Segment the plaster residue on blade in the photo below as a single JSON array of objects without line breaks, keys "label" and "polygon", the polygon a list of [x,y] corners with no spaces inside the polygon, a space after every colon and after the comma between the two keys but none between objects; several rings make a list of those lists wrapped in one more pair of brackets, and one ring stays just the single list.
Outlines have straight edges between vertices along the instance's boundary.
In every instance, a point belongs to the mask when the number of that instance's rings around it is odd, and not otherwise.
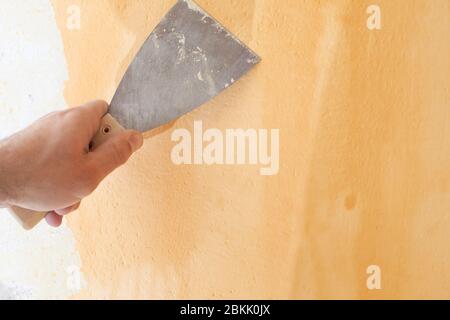
[{"label": "plaster residue on blade", "polygon": [[222,30],[226,32],[228,36],[232,38],[243,47],[253,54],[253,57],[249,58],[246,63],[252,64],[256,64],[260,62],[260,57],[231,32],[227,29],[213,17],[210,15],[208,13],[192,0],[180,0],[182,1],[187,4],[187,5],[189,9],[198,12],[201,16],[202,14],[201,20],[205,21],[206,16],[207,17],[213,21],[215,21],[214,22],[213,26],[217,28],[218,30]]},{"label": "plaster residue on blade", "polygon": [[[225,37],[229,37],[251,54],[246,60],[247,64],[254,65],[260,62],[260,57],[243,43],[232,33],[228,30],[213,17],[192,0],[180,0],[178,4],[183,3],[187,5],[188,9],[198,14],[198,19],[212,28],[216,29],[215,33],[224,33]],[[211,69],[208,63],[208,57],[198,45],[194,50],[191,51],[191,57],[194,61],[203,63],[204,68],[197,73],[197,79],[208,84],[209,92],[214,95],[219,91],[227,88],[235,82],[235,78],[231,77],[224,83],[220,84],[221,86],[218,91],[217,85],[211,73],[218,72],[213,69]],[[179,40],[180,45],[178,49],[179,58],[178,58],[177,63],[178,63],[187,58],[186,53],[186,38],[184,34],[179,34],[174,28],[170,30]]]},{"label": "plaster residue on blade", "polygon": [[191,0],[179,0],[152,33],[143,46],[127,71],[111,103],[110,113],[126,128],[146,131],[163,125],[189,112],[203,104],[231,85],[260,61],[259,57],[219,23]]}]

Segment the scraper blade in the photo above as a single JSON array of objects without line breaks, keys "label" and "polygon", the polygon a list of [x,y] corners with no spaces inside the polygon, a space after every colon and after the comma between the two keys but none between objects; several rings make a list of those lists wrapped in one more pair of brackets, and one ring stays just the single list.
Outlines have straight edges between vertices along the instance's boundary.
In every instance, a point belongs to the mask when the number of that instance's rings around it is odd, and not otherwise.
[{"label": "scraper blade", "polygon": [[145,42],[124,76],[111,103],[109,112],[125,129],[133,129],[144,132],[161,126],[193,110],[217,95],[236,81],[260,61],[259,57],[212,17],[191,0],[179,0],[167,14]]}]

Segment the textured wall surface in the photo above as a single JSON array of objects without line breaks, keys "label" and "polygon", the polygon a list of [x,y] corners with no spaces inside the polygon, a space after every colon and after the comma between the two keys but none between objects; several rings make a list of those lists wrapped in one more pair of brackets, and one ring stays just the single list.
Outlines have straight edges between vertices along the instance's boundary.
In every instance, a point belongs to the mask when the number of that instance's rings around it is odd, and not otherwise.
[{"label": "textured wall surface", "polygon": [[[198,0],[199,4],[235,33],[264,59],[260,65],[214,101],[171,124],[150,134],[142,151],[129,163],[111,176],[69,221],[81,259],[86,285],[75,298],[450,298],[450,250],[450,140],[449,41],[450,2],[443,0],[378,0],[382,15],[382,30],[368,30],[366,9],[372,1],[228,0]],[[162,0],[52,0],[69,72],[64,94],[67,105],[75,105],[94,98],[110,100],[125,70],[142,43],[174,1]],[[217,128],[280,128],[280,170],[277,176],[262,177],[254,166],[175,166],[170,159],[172,131],[177,128],[192,128],[194,120],[202,120],[205,126]],[[366,285],[366,268],[371,265],[380,266],[382,274],[382,289],[370,291]],[[80,6],[80,30],[67,29],[69,5]]]}]

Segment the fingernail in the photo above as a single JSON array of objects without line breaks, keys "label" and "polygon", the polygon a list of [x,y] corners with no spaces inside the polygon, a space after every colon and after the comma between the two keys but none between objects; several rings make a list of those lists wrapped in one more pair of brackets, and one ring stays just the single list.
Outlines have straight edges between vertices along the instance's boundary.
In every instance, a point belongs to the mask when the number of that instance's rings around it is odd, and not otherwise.
[{"label": "fingernail", "polygon": [[132,148],[133,152],[135,152],[141,148],[143,144],[143,137],[141,133],[136,133],[138,132],[131,134],[129,138],[129,142]]}]

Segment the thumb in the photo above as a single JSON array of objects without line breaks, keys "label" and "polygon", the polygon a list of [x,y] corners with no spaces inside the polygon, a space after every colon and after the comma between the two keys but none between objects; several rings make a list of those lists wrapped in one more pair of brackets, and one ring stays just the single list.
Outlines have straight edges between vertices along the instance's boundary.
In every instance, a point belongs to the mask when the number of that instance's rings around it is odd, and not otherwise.
[{"label": "thumb", "polygon": [[139,132],[130,130],[116,134],[104,143],[97,147],[90,155],[95,163],[96,168],[99,170],[98,174],[103,178],[110,174],[114,170],[127,162],[131,155],[142,147],[143,143],[143,135]]}]

